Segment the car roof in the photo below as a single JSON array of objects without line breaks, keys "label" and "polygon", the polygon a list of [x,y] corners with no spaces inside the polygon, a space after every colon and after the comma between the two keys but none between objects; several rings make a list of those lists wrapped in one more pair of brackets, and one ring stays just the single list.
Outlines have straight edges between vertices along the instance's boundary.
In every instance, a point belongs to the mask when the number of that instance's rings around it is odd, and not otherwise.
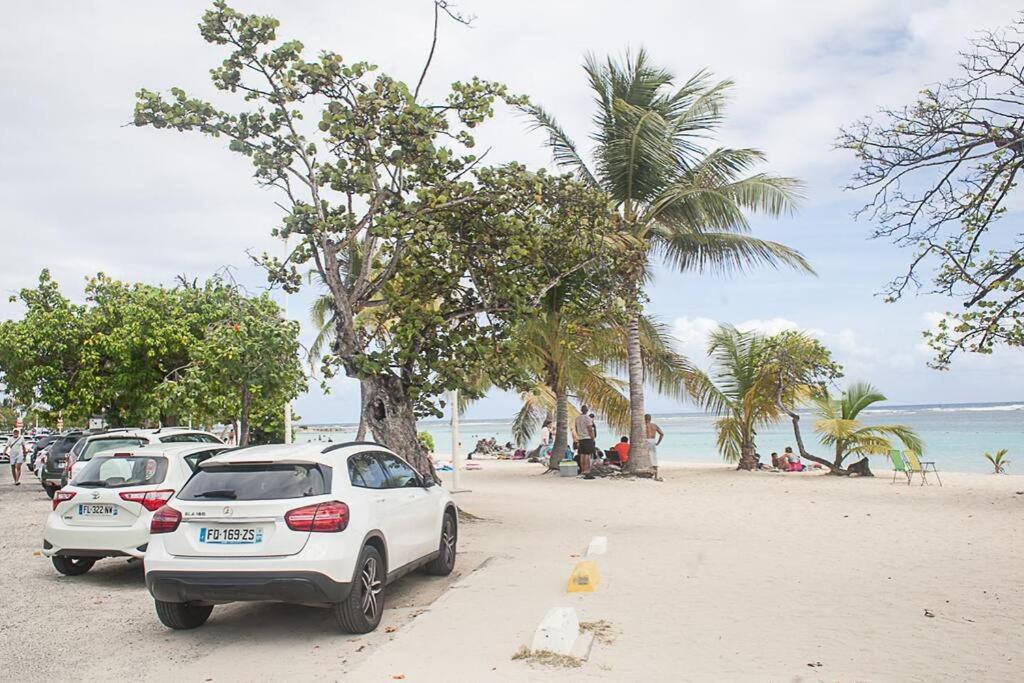
[{"label": "car roof", "polygon": [[276,444],[235,448],[213,457],[201,464],[200,467],[219,464],[265,463],[313,463],[333,466],[344,460],[349,455],[367,450],[375,450],[393,453],[390,449],[376,442],[354,441],[328,445],[314,443],[298,444]]},{"label": "car roof", "polygon": [[105,452],[95,457],[107,457],[115,454],[120,455],[128,454],[132,455],[159,456],[182,458],[197,452],[202,452],[224,447],[223,444],[207,443],[176,443],[170,444],[155,443],[138,447],[128,448],[111,452]]}]

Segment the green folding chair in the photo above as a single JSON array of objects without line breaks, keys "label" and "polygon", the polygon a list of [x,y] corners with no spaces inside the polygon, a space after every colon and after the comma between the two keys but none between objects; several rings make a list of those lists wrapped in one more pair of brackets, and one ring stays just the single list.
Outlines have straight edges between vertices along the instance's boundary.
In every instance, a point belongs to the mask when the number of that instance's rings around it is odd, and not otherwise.
[{"label": "green folding chair", "polygon": [[911,473],[901,453],[899,450],[890,450],[889,455],[893,468],[893,478],[892,483],[895,483],[896,479],[898,473],[902,473],[907,479],[907,484],[910,485]]},{"label": "green folding chair", "polygon": [[934,461],[923,461],[919,460],[918,456],[915,452],[908,450],[906,453],[907,460],[910,466],[911,473],[920,473],[922,482],[921,485],[927,484],[926,474],[928,466],[930,466],[941,488],[942,485],[936,466]]}]

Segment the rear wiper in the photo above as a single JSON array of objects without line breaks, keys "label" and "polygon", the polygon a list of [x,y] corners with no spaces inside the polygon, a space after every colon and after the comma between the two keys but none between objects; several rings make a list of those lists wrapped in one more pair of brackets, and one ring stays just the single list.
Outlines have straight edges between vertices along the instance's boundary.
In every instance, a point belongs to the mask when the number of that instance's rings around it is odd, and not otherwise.
[{"label": "rear wiper", "polygon": [[201,492],[193,495],[197,498],[213,498],[236,499],[238,494],[233,490],[228,490],[213,490]]},{"label": "rear wiper", "polygon": [[93,481],[72,482],[73,485],[78,486],[89,487],[91,486],[96,487],[100,487],[107,488],[107,482],[102,480],[95,480]]}]

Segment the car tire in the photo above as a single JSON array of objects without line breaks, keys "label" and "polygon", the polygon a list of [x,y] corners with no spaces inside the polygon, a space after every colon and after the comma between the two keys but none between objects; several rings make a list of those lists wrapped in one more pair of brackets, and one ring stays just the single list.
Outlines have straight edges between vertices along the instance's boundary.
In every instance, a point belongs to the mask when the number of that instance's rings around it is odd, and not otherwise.
[{"label": "car tire", "polygon": [[54,487],[44,484],[43,487],[48,497],[52,499],[58,489]]},{"label": "car tire", "polygon": [[91,558],[72,557],[60,556],[53,556],[51,559],[53,565],[57,571],[64,575],[73,576],[81,575],[87,573],[94,565],[97,559]]},{"label": "car tire", "polygon": [[426,573],[437,576],[447,576],[454,570],[457,546],[457,526],[454,513],[450,511],[446,511],[443,518],[438,557],[423,567]]},{"label": "car tire", "polygon": [[213,610],[213,605],[198,605],[190,603],[167,602],[155,599],[155,606],[158,617],[163,624],[171,629],[180,630],[194,629],[205,624]]},{"label": "car tire", "polygon": [[335,605],[333,609],[336,620],[341,629],[351,634],[364,634],[375,630],[380,622],[384,607],[386,571],[382,557],[377,549],[369,545],[364,547],[360,554],[356,572],[349,595],[346,600]]}]

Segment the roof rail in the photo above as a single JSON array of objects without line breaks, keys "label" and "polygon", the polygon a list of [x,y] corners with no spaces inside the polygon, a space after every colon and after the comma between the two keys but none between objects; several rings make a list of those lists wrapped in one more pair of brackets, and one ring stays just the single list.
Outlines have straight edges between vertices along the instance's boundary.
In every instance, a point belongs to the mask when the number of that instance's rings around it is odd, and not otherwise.
[{"label": "roof rail", "polygon": [[348,442],[343,442],[331,445],[321,450],[321,454],[325,454],[332,451],[350,446],[363,445],[376,446],[386,448],[384,445],[374,441],[350,441]]}]

